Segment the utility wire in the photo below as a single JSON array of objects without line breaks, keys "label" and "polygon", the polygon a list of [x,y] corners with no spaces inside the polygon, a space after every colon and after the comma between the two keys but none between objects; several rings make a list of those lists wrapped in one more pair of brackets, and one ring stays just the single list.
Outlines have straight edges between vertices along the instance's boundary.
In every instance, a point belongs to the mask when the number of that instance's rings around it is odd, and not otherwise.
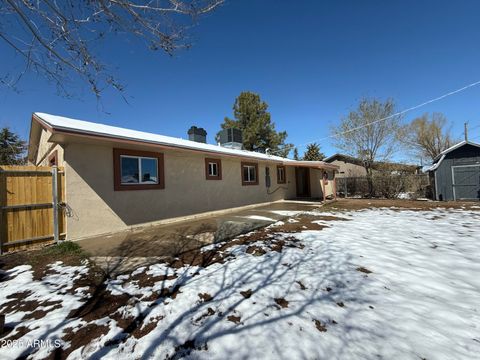
[{"label": "utility wire", "polygon": [[295,146],[293,145],[282,149],[277,151],[269,152],[272,154],[282,152],[288,149],[289,150],[296,147],[301,147],[330,138],[335,137],[356,131],[363,128],[389,119],[394,117],[399,116],[427,105],[453,95],[464,91],[472,87],[476,86],[480,84],[480,80],[454,90],[442,95],[419,104],[403,110],[394,114],[388,116],[374,121],[336,134],[327,136],[319,139]]}]

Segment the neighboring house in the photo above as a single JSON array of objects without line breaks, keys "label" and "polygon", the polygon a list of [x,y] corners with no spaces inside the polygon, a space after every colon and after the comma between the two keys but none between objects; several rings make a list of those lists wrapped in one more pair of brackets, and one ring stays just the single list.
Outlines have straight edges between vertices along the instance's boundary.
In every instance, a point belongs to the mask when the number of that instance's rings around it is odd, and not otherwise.
[{"label": "neighboring house", "polygon": [[[325,162],[335,165],[339,167],[338,171],[337,178],[350,177],[364,177],[368,175],[361,159],[356,158],[346,155],[338,153],[324,159]],[[391,173],[407,173],[416,174],[420,173],[421,167],[415,165],[387,162],[375,162],[372,167],[374,172],[387,171]]]},{"label": "neighboring house", "polygon": [[56,165],[64,167],[65,175],[66,204],[69,210],[67,221],[67,239],[74,240],[125,229],[133,225],[247,205],[299,198],[324,198],[335,194],[335,174],[337,166],[319,161],[297,161],[261,153],[240,150],[235,142],[236,134],[224,134],[224,146],[207,144],[205,130],[193,127],[189,131],[190,140],[181,139],[40,113],[34,113],[32,117],[28,154],[28,161],[35,166]]},{"label": "neighboring house", "polygon": [[463,141],[443,151],[440,155],[436,157],[432,166],[428,169],[434,194],[434,199],[441,201],[456,200],[480,200],[480,144],[467,141]]}]

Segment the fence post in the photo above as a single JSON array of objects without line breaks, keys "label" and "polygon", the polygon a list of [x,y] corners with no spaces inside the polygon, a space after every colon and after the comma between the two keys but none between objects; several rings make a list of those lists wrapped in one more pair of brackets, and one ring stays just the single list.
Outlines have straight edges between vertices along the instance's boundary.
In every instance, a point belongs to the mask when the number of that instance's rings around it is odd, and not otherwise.
[{"label": "fence post", "polygon": [[57,166],[53,166],[52,169],[52,196],[53,216],[53,220],[54,238],[54,242],[57,243],[59,242],[59,233],[58,202],[58,170]]}]

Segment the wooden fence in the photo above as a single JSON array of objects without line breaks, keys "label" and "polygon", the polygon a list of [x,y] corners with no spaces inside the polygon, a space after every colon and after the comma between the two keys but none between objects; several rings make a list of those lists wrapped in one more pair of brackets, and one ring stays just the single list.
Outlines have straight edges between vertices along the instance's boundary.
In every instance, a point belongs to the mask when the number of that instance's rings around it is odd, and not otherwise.
[{"label": "wooden fence", "polygon": [[61,207],[64,202],[65,196],[64,175],[63,168],[51,167],[19,166],[0,166],[0,253],[13,250],[29,247],[33,245],[52,243],[65,237],[65,219]]}]

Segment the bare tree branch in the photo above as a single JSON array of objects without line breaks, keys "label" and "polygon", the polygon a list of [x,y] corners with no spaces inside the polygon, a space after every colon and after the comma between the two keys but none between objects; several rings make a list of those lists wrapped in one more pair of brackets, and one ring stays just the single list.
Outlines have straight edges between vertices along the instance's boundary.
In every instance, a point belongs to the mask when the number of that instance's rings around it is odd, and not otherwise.
[{"label": "bare tree branch", "polygon": [[186,31],[201,15],[211,12],[223,4],[224,0],[152,0],[148,1],[116,0],[0,0],[0,39],[24,59],[27,71],[32,71],[46,78],[57,85],[63,95],[70,95],[70,89],[65,85],[69,80],[79,77],[90,86],[98,98],[105,88],[110,87],[122,92],[124,88],[102,62],[96,52],[99,41],[108,42],[114,35],[129,36],[143,39],[151,50],[162,50],[171,56],[179,49],[190,47]]}]

